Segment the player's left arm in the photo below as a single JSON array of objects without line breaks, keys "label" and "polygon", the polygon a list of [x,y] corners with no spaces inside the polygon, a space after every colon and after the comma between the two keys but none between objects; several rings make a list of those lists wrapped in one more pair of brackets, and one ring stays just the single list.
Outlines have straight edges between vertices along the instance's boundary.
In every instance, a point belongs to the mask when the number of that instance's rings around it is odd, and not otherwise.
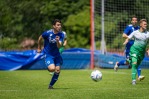
[{"label": "player's left arm", "polygon": [[63,46],[65,47],[67,44],[67,38],[65,38],[64,41]]},{"label": "player's left arm", "polygon": [[64,48],[67,44],[67,35],[65,31],[63,31],[63,37],[64,35],[63,39],[64,37],[63,44]]},{"label": "player's left arm", "polygon": [[147,47],[146,52],[146,53],[149,57],[149,32],[147,30],[147,36],[146,36],[148,39],[146,49]]},{"label": "player's left arm", "polygon": [[[147,44],[147,48],[146,52],[149,57],[149,40],[148,40]],[[149,32],[147,32],[147,38],[149,39]]]}]

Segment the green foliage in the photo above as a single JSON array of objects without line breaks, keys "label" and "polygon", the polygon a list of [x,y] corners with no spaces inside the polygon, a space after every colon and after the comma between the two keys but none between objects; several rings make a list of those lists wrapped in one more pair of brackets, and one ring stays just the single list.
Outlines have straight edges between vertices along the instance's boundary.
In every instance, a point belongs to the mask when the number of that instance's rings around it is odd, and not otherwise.
[{"label": "green foliage", "polygon": [[119,35],[115,37],[112,43],[112,44],[107,46],[108,49],[112,48],[119,49],[122,51],[124,50],[124,46],[123,45],[124,39],[122,39],[122,35],[121,34],[117,34]]},{"label": "green foliage", "polygon": [[[90,46],[90,1],[88,0],[33,0],[0,0],[0,35],[4,38],[15,38],[16,42],[20,42],[25,38],[30,38],[35,40],[36,41],[43,31],[47,30],[51,28],[51,21],[56,18],[58,18],[62,20],[63,26],[63,30],[67,32],[68,38],[68,45],[65,47],[68,48],[78,47],[89,48]],[[108,46],[112,46],[118,48],[114,45],[113,44],[114,40],[116,40],[117,36],[113,31],[115,31],[118,35],[123,33],[124,26],[126,26],[130,21],[130,17],[135,14],[135,15],[139,17],[139,19],[144,18],[149,19],[149,13],[145,12],[144,9],[148,9],[149,0],[141,0],[143,1],[137,0],[106,0],[105,19],[109,18],[111,19],[105,20],[105,33],[106,43]],[[97,17],[96,16],[94,21],[96,25],[95,30],[95,40],[98,45],[97,47],[100,47],[99,41],[101,41],[101,11],[100,13],[101,7],[101,1],[97,0],[95,0],[95,9],[98,9],[98,12],[94,12]],[[18,49],[17,45],[12,47],[17,49]],[[111,24],[109,24],[109,20],[111,20]],[[3,49],[3,47],[0,47],[1,48]]]},{"label": "green foliage", "polygon": [[68,43],[69,47],[73,48],[74,47],[83,47],[83,48],[90,44],[90,22],[89,11],[89,7],[83,8],[86,9],[81,12],[75,15],[74,14],[69,16],[65,23],[64,24],[66,27],[66,31],[67,29],[70,30],[68,34],[69,34],[68,37],[69,45]]},{"label": "green foliage", "polygon": [[[68,40],[71,42],[75,41],[72,44],[68,42],[68,44],[67,48],[74,47],[85,47],[89,45],[89,40],[87,39],[88,40],[82,39],[85,41],[81,42],[81,35],[82,37],[88,33],[89,33],[89,1],[69,0],[63,0],[65,1],[59,0],[50,1],[46,0],[43,1],[39,0],[25,0],[21,1],[17,0],[1,0],[0,3],[0,8],[1,12],[0,17],[1,17],[0,22],[0,35],[1,35],[5,38],[14,38],[18,41],[16,42],[20,42],[25,38],[31,38],[37,41],[37,40],[39,36],[42,32],[51,28],[51,21],[56,18],[58,18],[62,20],[63,24],[69,20],[72,20],[68,18],[70,17],[74,18],[78,21],[77,24],[73,24],[73,22],[70,23],[70,26],[73,26],[73,29],[70,29],[65,26],[62,28],[67,32],[68,38],[70,37],[68,36],[72,34],[75,35],[71,37],[75,37]],[[76,33],[76,32],[80,34],[79,35],[73,34]],[[14,46],[15,49],[19,48]],[[74,30],[74,29],[78,29],[79,30]],[[71,41],[71,39],[75,39],[73,40]],[[89,36],[86,37],[89,38]],[[80,44],[77,42],[80,42]]]},{"label": "green foliage", "polygon": [[0,39],[0,49],[9,50],[13,50],[17,48],[19,49],[20,47],[17,43],[17,39],[15,38],[2,38],[4,39]]},{"label": "green foliage", "polygon": [[[122,39],[122,35],[125,27],[126,27],[126,24],[127,26],[129,21],[127,20],[129,19],[127,15],[126,17],[127,13],[127,12],[116,13],[114,12],[110,12],[108,13],[106,14],[108,15],[104,15],[107,17],[104,17],[110,19],[107,21],[105,21],[105,28],[106,42],[109,47],[109,45],[113,47],[110,48],[117,48],[113,46],[116,46],[112,44],[114,44],[114,42],[118,42],[113,40],[117,40],[114,38],[117,38]],[[119,17],[120,16],[122,17]]]}]

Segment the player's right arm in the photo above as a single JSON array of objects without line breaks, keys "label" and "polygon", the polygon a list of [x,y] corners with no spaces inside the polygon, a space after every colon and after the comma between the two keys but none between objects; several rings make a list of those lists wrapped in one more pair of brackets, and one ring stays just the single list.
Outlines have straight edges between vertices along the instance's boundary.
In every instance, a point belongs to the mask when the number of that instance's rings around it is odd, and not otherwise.
[{"label": "player's right arm", "polygon": [[43,38],[41,34],[38,39],[38,45],[37,52],[40,53],[41,51],[41,43]]},{"label": "player's right arm", "polygon": [[122,37],[126,39],[128,38],[128,35],[125,33],[123,33]]},{"label": "player's right arm", "polygon": [[131,39],[134,37],[135,32],[132,32],[129,36],[128,35],[126,39],[123,44],[124,45],[126,45],[129,41]]},{"label": "player's right arm", "polygon": [[131,39],[128,38],[126,39],[125,40],[123,44],[124,45],[126,45],[129,41]]},{"label": "player's right arm", "polygon": [[62,43],[59,36],[56,36],[55,40],[56,39],[57,46],[59,49],[62,45]]}]

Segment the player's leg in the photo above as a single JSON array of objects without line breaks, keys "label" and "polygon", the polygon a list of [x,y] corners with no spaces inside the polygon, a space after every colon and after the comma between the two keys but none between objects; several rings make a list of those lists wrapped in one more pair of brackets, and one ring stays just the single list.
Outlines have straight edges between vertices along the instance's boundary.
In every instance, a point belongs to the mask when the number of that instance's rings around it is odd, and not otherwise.
[{"label": "player's leg", "polygon": [[120,65],[125,65],[126,64],[126,60],[121,60],[120,62],[116,62],[114,68],[115,71],[117,71]]},{"label": "player's leg", "polygon": [[128,64],[127,59],[129,59],[129,52],[125,53],[126,60],[122,60],[118,62],[117,61],[114,67],[114,70],[117,71],[119,67],[119,66],[124,65],[128,65],[129,63]]},{"label": "player's leg", "polygon": [[[45,65],[46,65],[49,72],[54,72],[55,70],[55,66],[53,58],[54,59],[52,56],[48,55],[46,55],[45,58]],[[50,89],[53,89],[53,87],[51,86],[47,87]]]},{"label": "player's leg", "polygon": [[138,77],[141,75],[141,69],[139,65],[137,69]]},{"label": "player's leg", "polygon": [[136,57],[132,57],[131,60],[130,64],[132,67],[132,84],[135,85],[136,83],[136,77],[138,65],[138,59]]},{"label": "player's leg", "polygon": [[[64,50],[64,46],[60,47],[59,50],[60,54],[62,54]],[[53,77],[54,72],[50,72],[50,76],[51,74]]]},{"label": "player's leg", "polygon": [[54,60],[55,66],[55,71],[49,85],[49,89],[53,89],[53,85],[55,84],[58,79],[60,72],[60,66],[61,66],[63,61],[60,55],[58,58],[57,56]]},{"label": "player's leg", "polygon": [[49,72],[51,72],[55,71],[55,67],[54,63],[53,56],[49,55],[45,55],[45,65],[46,65]]},{"label": "player's leg", "polygon": [[140,66],[138,66],[137,71],[138,75],[138,79],[139,81],[144,80],[145,76],[142,76],[141,74],[141,70]]},{"label": "player's leg", "polygon": [[53,90],[53,86],[56,82],[58,79],[60,72],[60,66],[56,66],[56,69],[51,80],[49,85],[49,89],[51,89],[52,88]]},{"label": "player's leg", "polygon": [[[55,71],[55,66],[56,65],[52,64],[48,66],[48,71],[49,69],[50,73]],[[53,86],[49,84],[48,90],[49,89],[53,89]],[[50,83],[52,80],[51,78],[51,80]],[[52,76],[52,78],[53,78],[53,77]]]},{"label": "player's leg", "polygon": [[55,70],[55,65],[54,64],[50,64],[48,67],[48,71],[50,72],[54,72]]},{"label": "player's leg", "polygon": [[55,72],[55,67],[54,63],[53,56],[49,55],[45,55],[45,63],[49,72],[50,72],[50,75],[53,75],[54,70]]},{"label": "player's leg", "polygon": [[48,71],[49,71],[51,76],[53,76],[55,69],[55,65],[54,64],[50,64],[52,65],[48,66]]}]

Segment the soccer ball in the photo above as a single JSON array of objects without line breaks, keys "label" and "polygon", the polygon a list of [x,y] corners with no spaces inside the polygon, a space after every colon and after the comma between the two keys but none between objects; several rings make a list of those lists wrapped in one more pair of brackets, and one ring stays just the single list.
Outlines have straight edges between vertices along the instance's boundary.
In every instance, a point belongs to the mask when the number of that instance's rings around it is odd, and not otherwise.
[{"label": "soccer ball", "polygon": [[91,78],[92,80],[97,82],[98,81],[102,80],[102,74],[99,70],[95,70],[91,72]]}]

